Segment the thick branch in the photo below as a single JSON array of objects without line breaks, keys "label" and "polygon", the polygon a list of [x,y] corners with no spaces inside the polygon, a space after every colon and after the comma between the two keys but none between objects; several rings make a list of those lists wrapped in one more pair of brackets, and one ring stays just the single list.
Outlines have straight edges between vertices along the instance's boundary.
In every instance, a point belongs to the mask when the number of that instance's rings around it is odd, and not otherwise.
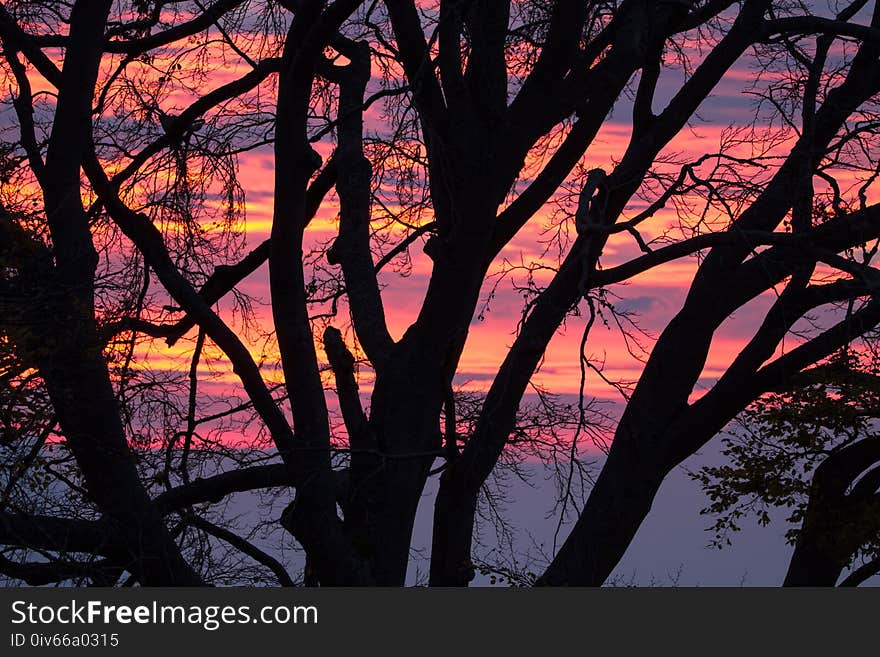
[{"label": "thick branch", "polygon": [[866,26],[861,24],[815,16],[799,16],[795,17],[788,17],[767,21],[764,27],[764,39],[781,34],[821,34],[831,36],[839,36],[852,37],[859,40],[871,42],[880,45],[880,29],[872,26]]},{"label": "thick branch", "polygon": [[387,329],[383,304],[370,248],[371,190],[372,168],[363,151],[363,102],[365,90],[370,77],[370,50],[365,42],[351,42],[341,46],[351,63],[333,73],[339,84],[339,118],[336,166],[338,172],[337,189],[340,205],[340,220],[339,235],[327,255],[329,263],[341,264],[354,328],[367,356],[377,371],[381,371],[394,343]]},{"label": "thick branch", "polygon": [[21,28],[3,4],[0,4],[0,32],[5,40],[21,51],[47,81],[58,89],[62,83],[62,73],[57,67]]},{"label": "thick branch", "polygon": [[119,545],[106,521],[77,520],[38,515],[29,515],[6,512],[0,512],[0,543],[10,546],[44,550],[65,553],[81,553],[108,556],[118,556]]},{"label": "thick branch", "polygon": [[296,586],[289,574],[282,564],[276,559],[250,542],[229,530],[214,524],[197,515],[191,515],[186,518],[187,523],[227,543],[231,546],[267,568],[274,574],[281,586],[289,587]]},{"label": "thick branch", "polygon": [[178,115],[170,118],[163,127],[166,133],[153,141],[132,157],[128,164],[112,176],[112,182],[117,188],[152,157],[164,149],[178,142],[192,126],[194,122],[216,106],[255,88],[272,74],[280,70],[281,60],[277,58],[267,58],[240,78],[219,87],[201,96]]},{"label": "thick branch", "polygon": [[324,347],[335,378],[337,393],[343,418],[352,448],[374,447],[367,418],[363,410],[359,396],[359,392],[354,370],[354,357],[345,345],[340,331],[329,325],[324,332]]},{"label": "thick branch", "polygon": [[208,29],[223,16],[232,10],[244,4],[245,0],[218,0],[202,10],[192,19],[186,22],[154,34],[133,40],[109,40],[105,43],[104,47],[107,52],[124,54],[134,56],[178,42]]},{"label": "thick branch", "polygon": [[16,562],[0,555],[0,573],[12,578],[23,581],[30,586],[38,586],[57,583],[67,580],[88,578],[106,586],[112,584],[124,570],[108,561],[82,562],[61,560],[45,562]]},{"label": "thick branch", "polygon": [[[212,305],[221,299],[246,278],[253,273],[268,260],[270,250],[270,238],[257,246],[240,261],[232,265],[217,267],[214,272],[205,282],[199,291],[206,304]],[[306,223],[310,222],[317,213],[323,200],[336,181],[336,168],[335,163],[332,158],[316,177],[307,191],[306,208]],[[166,338],[168,345],[172,346],[188,331],[197,324],[195,319],[189,314],[165,331],[162,336]]]}]

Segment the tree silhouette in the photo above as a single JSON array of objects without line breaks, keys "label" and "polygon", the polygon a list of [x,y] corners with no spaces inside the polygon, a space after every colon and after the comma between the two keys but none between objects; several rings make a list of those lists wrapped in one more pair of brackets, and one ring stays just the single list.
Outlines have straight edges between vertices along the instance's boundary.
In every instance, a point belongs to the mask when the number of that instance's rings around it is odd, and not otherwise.
[{"label": "tree silhouette", "polygon": [[691,475],[701,483],[712,501],[706,511],[719,515],[714,527],[719,546],[730,542],[729,531],[737,531],[740,518],[754,514],[762,525],[771,524],[770,508],[790,508],[788,542],[796,546],[785,585],[832,586],[840,579],[841,573],[859,557],[862,563],[841,581],[841,585],[856,585],[880,571],[877,549],[880,536],[880,507],[876,492],[878,450],[875,427],[880,389],[875,362],[844,350],[823,364],[805,371],[782,390],[776,391],[757,401],[741,415],[739,426],[724,442],[729,463],[707,467]]},{"label": "tree silhouette", "polygon": [[[72,579],[152,585],[219,583],[246,558],[283,585],[294,583],[281,561],[237,531],[223,502],[235,492],[258,491],[290,499],[279,522],[305,552],[304,584],[404,584],[416,511],[429,477],[438,476],[430,562],[431,585],[465,585],[474,577],[473,535],[482,493],[492,474],[528,453],[563,465],[560,500],[569,505],[582,434],[614,424],[607,458],[567,538],[535,582],[544,585],[600,585],[622,557],[667,474],[758,398],[874,330],[880,319],[872,259],[880,232],[880,212],[871,199],[878,171],[876,99],[880,88],[880,7],[862,0],[835,9],[773,0],[568,2],[235,0],[200,2],[81,0],[71,3],[40,1],[0,4],[6,98],[0,292],[3,357],[5,480],[0,540],[11,549],[0,570],[32,583]],[[688,255],[699,258],[684,304],[650,347],[637,383],[617,386],[628,401],[619,417],[594,411],[583,393],[578,408],[535,386],[535,404],[524,399],[549,343],[567,319],[583,328],[583,348],[597,319],[607,319],[633,337],[634,325],[614,305],[609,288]],[[545,258],[526,264],[525,307],[514,340],[484,395],[467,394],[453,385],[472,322],[507,246],[549,206],[559,213]],[[747,57],[754,63],[754,120],[725,130],[721,143],[699,154],[674,154],[673,140],[689,127],[719,84]],[[242,222],[250,200],[238,167],[240,156],[272,147],[271,231],[265,241],[247,252]],[[733,313],[770,292],[776,297],[725,370],[702,395],[696,392],[716,332]],[[388,293],[417,260],[431,273],[413,321],[396,337],[387,324]],[[630,133],[611,167],[595,168],[591,149],[612,112],[627,115]],[[329,208],[339,216],[332,242],[316,245],[308,229]],[[600,262],[618,240],[635,243],[642,253],[609,267]],[[268,262],[267,297],[249,297],[241,283]],[[669,205],[679,224],[656,239],[642,235]],[[201,365],[232,378],[236,396],[217,392]],[[158,364],[163,342],[172,355],[193,344],[174,368]],[[581,350],[582,394],[588,370],[604,374]],[[239,561],[217,558],[212,541],[224,542]],[[235,448],[222,435],[237,432],[251,439]],[[260,303],[269,305],[272,326],[259,322]],[[811,321],[819,308],[834,321]]]}]

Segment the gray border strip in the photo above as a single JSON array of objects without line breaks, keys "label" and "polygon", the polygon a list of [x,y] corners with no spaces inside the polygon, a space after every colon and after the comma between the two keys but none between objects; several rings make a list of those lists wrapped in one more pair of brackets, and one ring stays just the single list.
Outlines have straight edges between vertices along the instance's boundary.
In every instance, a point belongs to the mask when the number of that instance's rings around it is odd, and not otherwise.
[{"label": "gray border strip", "polygon": [[[459,657],[474,654],[588,654],[598,650],[614,655],[647,654],[713,654],[763,655],[775,650],[848,655],[862,644],[876,652],[877,590],[681,589],[295,589],[0,589],[0,655],[101,652],[124,655],[244,656],[319,652],[327,654],[443,654]],[[318,611],[317,623],[277,624],[229,624],[210,632],[200,625],[99,623],[74,625],[11,623],[22,614],[13,612],[12,603],[52,606],[53,610],[100,600],[101,608],[111,605],[144,606],[177,605],[205,610],[209,607],[313,606]],[[108,635],[117,634],[117,646],[78,648],[65,646],[31,647],[34,636],[57,636]]]}]

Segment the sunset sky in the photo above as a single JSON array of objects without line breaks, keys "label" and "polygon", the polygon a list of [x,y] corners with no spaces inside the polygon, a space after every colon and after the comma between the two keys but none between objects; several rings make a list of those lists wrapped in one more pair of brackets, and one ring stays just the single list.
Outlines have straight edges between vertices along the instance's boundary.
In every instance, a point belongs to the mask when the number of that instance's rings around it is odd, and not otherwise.
[{"label": "sunset sky", "polygon": [[[756,98],[742,92],[754,79],[754,62],[744,58],[704,104],[697,120],[677,137],[664,153],[676,161],[664,169],[675,174],[683,163],[720,150],[722,140],[754,121]],[[486,390],[514,337],[523,306],[522,297],[513,287],[526,281],[523,269],[512,271],[496,288],[486,314],[473,320],[468,341],[456,378],[456,384],[471,390]],[[682,258],[609,288],[616,308],[631,313],[645,334],[637,337],[648,351],[654,338],[680,306],[697,265],[696,258]],[[273,154],[270,145],[239,155],[239,177],[246,194],[246,230],[248,249],[267,238],[272,218],[273,180]],[[549,237],[547,231],[560,207],[572,214],[577,190],[570,185],[555,195],[562,206],[547,205],[509,244],[494,263],[484,288],[483,299],[487,300],[499,273],[511,266],[553,262],[554,249],[545,254]],[[411,248],[412,262],[408,276],[397,275],[390,266],[379,276],[391,335],[397,339],[416,316],[430,273],[430,261],[421,251],[422,239]],[[585,318],[573,316],[553,341],[535,382],[555,393],[574,396],[578,392],[580,373],[578,353]],[[721,373],[760,320],[772,296],[772,292],[739,310],[718,332],[701,382],[707,386]],[[587,355],[597,364],[604,363],[604,374],[613,381],[635,382],[641,370],[638,348],[631,354],[618,327],[597,322],[587,346]],[[599,167],[609,171],[625,149],[630,135],[629,110],[625,100],[612,114],[582,162],[584,170]],[[647,240],[679,237],[682,218],[670,204],[639,227],[642,236]],[[334,195],[328,197],[306,233],[312,244],[325,243],[336,235],[338,206]],[[612,236],[600,262],[606,269],[642,254],[635,240],[626,232]],[[262,301],[269,300],[267,266],[245,280],[240,289]],[[620,399],[619,393],[590,373],[586,395],[614,403]],[[148,360],[153,368],[164,358],[187,355],[191,346],[184,342],[170,351],[162,342],[156,344]],[[674,70],[662,83],[657,102],[663,102],[675,91],[682,77]],[[381,134],[386,129],[375,105],[367,114],[367,129]],[[237,74],[233,66],[211,77],[211,87],[227,81]],[[235,376],[230,372],[211,383],[219,393],[225,385],[236,387]],[[756,147],[746,141],[729,151],[737,155],[754,155]],[[626,212],[630,217],[647,207],[647,201],[634,198]],[[272,327],[269,307],[256,307],[262,325]],[[768,156],[783,156],[791,138],[781,141]],[[169,108],[170,113],[187,105],[188,98],[183,94]],[[332,150],[332,145],[323,141],[315,147],[326,158]],[[369,393],[371,383],[368,371],[361,379],[362,392]],[[535,277],[537,283],[547,283],[550,274],[538,272]],[[335,325],[346,325],[344,304]],[[536,172],[541,162],[529,162],[529,167]],[[519,182],[518,190],[524,188],[527,179]],[[711,161],[700,170],[711,169]],[[255,345],[255,354],[264,351]]]}]

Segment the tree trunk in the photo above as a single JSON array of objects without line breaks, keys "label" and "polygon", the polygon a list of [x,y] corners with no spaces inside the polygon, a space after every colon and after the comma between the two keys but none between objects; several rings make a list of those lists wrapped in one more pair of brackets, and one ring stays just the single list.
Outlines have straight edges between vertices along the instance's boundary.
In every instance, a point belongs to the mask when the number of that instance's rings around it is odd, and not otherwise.
[{"label": "tree trunk", "polygon": [[605,465],[574,528],[549,567],[536,583],[541,586],[599,586],[606,580],[625,552],[651,508],[653,500],[668,469],[646,454],[619,437],[614,441]]},{"label": "tree trunk", "polygon": [[41,359],[41,371],[64,434],[81,470],[91,497],[111,521],[116,535],[108,534],[107,541],[122,540],[123,548],[115,561],[136,576],[143,585],[152,586],[200,585],[202,581],[186,562],[166,529],[163,519],[142,485],[130,453],[106,365],[95,335],[94,318],[78,314],[73,302],[64,303],[68,306],[65,325],[52,332],[54,348]]},{"label": "tree trunk", "polygon": [[405,580],[415,516],[430,468],[441,447],[438,418],[442,401],[443,375],[438,368],[427,364],[424,351],[416,346],[411,335],[401,341],[392,352],[389,368],[378,377],[372,400],[371,427],[376,438],[376,452],[353,459],[352,503],[357,511],[356,527],[360,528],[365,537],[377,584],[384,586],[401,586]]},{"label": "tree trunk", "polygon": [[472,543],[474,521],[477,509],[476,497],[462,490],[455,478],[444,475],[441,479],[439,491],[435,502],[430,573],[430,586],[448,586],[463,587],[468,585],[475,575],[473,563],[470,558]]},{"label": "tree trunk", "polygon": [[104,30],[111,4],[110,0],[78,1],[71,11],[69,45],[66,50],[42,184],[55,261],[53,271],[42,281],[43,289],[30,300],[33,326],[42,339],[34,354],[66,439],[80,467],[89,492],[99,509],[108,516],[125,545],[120,563],[146,585],[195,585],[201,582],[180,553],[141,482],[130,453],[97,330],[94,303],[94,276],[98,261],[81,198],[80,167],[90,146],[92,101],[102,53]]},{"label": "tree trunk", "polygon": [[788,587],[803,587],[807,586],[828,587],[833,587],[839,578],[844,566],[834,559],[823,549],[818,544],[811,536],[804,534],[799,539],[789,565],[783,586]]}]

